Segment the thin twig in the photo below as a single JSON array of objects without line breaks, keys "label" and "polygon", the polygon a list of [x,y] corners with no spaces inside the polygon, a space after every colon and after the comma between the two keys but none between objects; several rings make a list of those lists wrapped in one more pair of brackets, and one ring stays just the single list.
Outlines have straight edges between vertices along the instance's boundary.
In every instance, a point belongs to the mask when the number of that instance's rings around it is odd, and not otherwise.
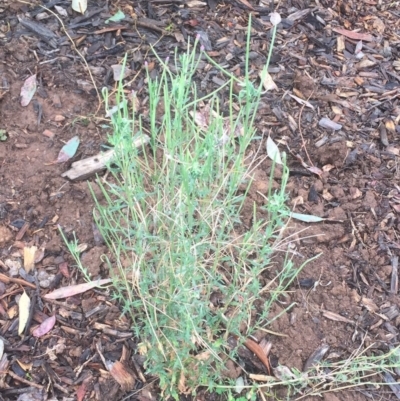
[{"label": "thin twig", "polygon": [[10,370],[8,370],[7,374],[9,375],[17,381],[18,381],[29,386],[34,387],[38,389],[42,390],[44,387],[35,383],[32,381],[27,380],[17,375]]},{"label": "thin twig", "polygon": [[[301,137],[302,143],[302,148],[304,148],[306,154],[309,162],[311,166],[314,166],[313,162],[312,162],[306,147],[305,145],[305,141],[302,133],[301,124],[301,119],[303,110],[306,104],[307,103],[303,103],[302,107],[301,107],[298,119],[298,125],[299,133]],[[308,97],[307,102],[308,102],[314,92],[312,92],[312,94]]]},{"label": "thin twig", "polygon": [[392,263],[391,283],[390,290],[391,293],[397,294],[398,290],[398,256],[394,256],[391,261]]}]

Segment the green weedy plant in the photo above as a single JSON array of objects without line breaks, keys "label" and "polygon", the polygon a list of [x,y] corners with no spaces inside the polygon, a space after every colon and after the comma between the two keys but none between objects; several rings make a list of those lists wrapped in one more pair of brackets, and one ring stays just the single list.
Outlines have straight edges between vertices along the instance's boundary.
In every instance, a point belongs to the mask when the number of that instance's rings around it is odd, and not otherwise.
[{"label": "green weedy plant", "polygon": [[[283,246],[280,233],[290,213],[285,204],[285,187],[289,172],[284,163],[280,190],[270,192],[263,213],[254,206],[252,227],[243,228],[241,214],[251,180],[252,171],[260,161],[259,155],[248,153],[249,145],[257,140],[254,121],[262,90],[250,81],[248,58],[250,31],[249,27],[246,56],[245,74],[243,82],[217,65],[228,80],[224,86],[202,98],[198,97],[193,78],[202,56],[215,65],[201,50],[198,54],[197,42],[183,55],[175,55],[174,64],[158,59],[162,74],[156,79],[148,78],[149,98],[147,119],[131,110],[120,86],[117,97],[117,105],[111,117],[113,132],[109,139],[115,150],[115,156],[109,166],[113,179],[98,182],[106,199],[96,202],[95,220],[113,256],[108,262],[114,282],[115,297],[134,321],[133,331],[142,342],[138,350],[145,355],[147,373],[157,377],[164,398],[178,398],[180,392],[192,392],[200,385],[219,393],[226,392],[229,399],[233,399],[239,385],[224,378],[225,363],[229,359],[236,360],[236,347],[230,345],[233,338],[240,344],[254,329],[267,326],[270,307],[296,277],[302,267],[295,269],[288,257],[277,269],[272,262],[274,253]],[[241,387],[248,390],[245,399],[254,399],[257,392],[283,385],[294,393],[302,392],[306,387],[323,392],[326,383],[355,385],[359,383],[360,359],[355,358],[351,364],[339,363],[328,373],[317,368],[306,374],[294,371],[287,380]],[[393,367],[386,358],[361,359],[368,371],[382,372]],[[79,247],[76,239],[69,247],[86,278],[91,279],[79,260]],[[133,140],[144,136],[145,131],[150,133],[150,144],[137,149]],[[268,269],[274,269],[275,278],[263,287],[261,274]],[[228,105],[220,104],[220,93],[228,88],[229,93]],[[234,83],[241,86],[240,94],[234,95]],[[104,95],[108,110],[108,94],[104,90]],[[262,298],[264,307],[255,306]]]},{"label": "green weedy plant", "polygon": [[[263,218],[259,217],[254,205],[253,225],[245,230],[241,222],[241,212],[251,180],[251,172],[259,158],[247,154],[250,143],[257,138],[253,124],[262,90],[250,81],[248,60],[249,44],[248,39],[244,81],[240,81],[227,71],[220,69],[227,79],[225,86],[200,99],[193,78],[202,56],[207,57],[201,49],[199,54],[197,41],[182,55],[175,54],[174,64],[158,59],[162,71],[157,79],[148,78],[149,99],[148,128],[150,135],[150,151],[133,147],[133,137],[144,134],[145,119],[130,111],[121,87],[117,97],[118,110],[112,115],[113,134],[109,139],[115,148],[115,156],[110,167],[114,179],[100,184],[106,200],[96,204],[95,220],[114,257],[108,262],[115,281],[115,296],[133,318],[135,335],[142,340],[141,351],[145,354],[147,373],[158,377],[164,396],[178,398],[178,392],[190,392],[202,385],[212,389],[223,382],[225,363],[228,358],[235,359],[236,347],[230,348],[228,338],[234,336],[240,343],[257,326],[266,325],[269,307],[297,275],[289,259],[280,267],[273,285],[263,289],[261,274],[272,267],[271,261],[280,230],[288,213],[285,204],[285,186],[289,172],[284,165],[280,191],[270,191]],[[262,291],[272,292],[263,308],[256,310],[255,305]],[[219,93],[229,90],[228,106],[220,104]],[[234,83],[242,85],[239,94],[234,94]],[[109,95],[104,91],[107,107]],[[164,112],[159,113],[160,104]]]}]

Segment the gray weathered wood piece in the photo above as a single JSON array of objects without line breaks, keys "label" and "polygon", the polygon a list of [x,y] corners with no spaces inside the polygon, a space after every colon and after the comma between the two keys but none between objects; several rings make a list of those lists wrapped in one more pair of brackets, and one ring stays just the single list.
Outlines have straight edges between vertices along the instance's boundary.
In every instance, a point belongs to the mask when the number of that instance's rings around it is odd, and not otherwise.
[{"label": "gray weathered wood piece", "polygon": [[[62,177],[67,178],[73,181],[82,180],[87,178],[105,169],[109,161],[113,158],[115,152],[114,148],[109,150],[90,157],[72,163],[71,168],[62,174]],[[144,134],[139,137],[135,138],[134,143],[134,147],[140,147],[148,143],[150,139],[147,135]]]}]

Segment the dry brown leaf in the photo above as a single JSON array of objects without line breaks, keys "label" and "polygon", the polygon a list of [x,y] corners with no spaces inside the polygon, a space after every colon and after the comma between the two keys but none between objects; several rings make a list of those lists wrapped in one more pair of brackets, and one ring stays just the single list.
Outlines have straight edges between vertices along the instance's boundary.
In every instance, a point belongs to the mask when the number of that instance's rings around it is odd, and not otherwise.
[{"label": "dry brown leaf", "polygon": [[385,24],[380,18],[376,17],[373,22],[373,27],[378,33],[383,34],[385,30]]},{"label": "dry brown leaf", "polygon": [[113,363],[108,361],[106,366],[112,376],[121,387],[125,391],[131,391],[134,387],[136,380],[135,373],[134,375],[133,371],[120,362],[118,361]]},{"label": "dry brown leaf", "polygon": [[323,316],[330,320],[342,322],[347,323],[354,324],[354,322],[340,315],[330,311],[322,310],[322,312]]},{"label": "dry brown leaf", "polygon": [[347,30],[342,28],[332,28],[332,32],[333,31],[351,39],[368,41],[369,42],[374,40],[373,36],[369,34],[356,32]]},{"label": "dry brown leaf", "polygon": [[56,290],[50,293],[45,295],[44,298],[49,299],[57,299],[69,297],[78,294],[85,292],[93,288],[110,283],[113,280],[109,279],[101,279],[103,280],[98,280],[82,284],[75,285],[67,287],[63,287]]},{"label": "dry brown leaf", "polygon": [[187,393],[188,389],[186,385],[186,379],[183,371],[182,369],[180,376],[178,384],[178,388],[179,392],[183,394]]},{"label": "dry brown leaf", "polygon": [[323,191],[322,196],[325,200],[330,201],[334,198],[333,195],[331,195],[327,189],[323,189]]},{"label": "dry brown leaf", "polygon": [[377,312],[379,309],[377,305],[371,299],[364,297],[362,297],[361,300],[362,305],[369,311],[372,312]]}]

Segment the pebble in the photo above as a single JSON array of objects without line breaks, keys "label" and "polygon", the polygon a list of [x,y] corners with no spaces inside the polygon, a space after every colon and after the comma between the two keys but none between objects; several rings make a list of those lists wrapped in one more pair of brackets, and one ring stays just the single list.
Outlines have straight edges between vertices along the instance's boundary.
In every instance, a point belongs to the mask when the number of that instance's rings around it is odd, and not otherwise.
[{"label": "pebble", "polygon": [[9,269],[8,274],[11,277],[15,277],[19,275],[19,269],[22,267],[21,262],[20,260],[16,260],[8,259],[4,262],[8,269]]},{"label": "pebble", "polygon": [[55,135],[55,133],[47,129],[45,130],[44,130],[42,134],[47,137],[51,139],[53,139]]}]

